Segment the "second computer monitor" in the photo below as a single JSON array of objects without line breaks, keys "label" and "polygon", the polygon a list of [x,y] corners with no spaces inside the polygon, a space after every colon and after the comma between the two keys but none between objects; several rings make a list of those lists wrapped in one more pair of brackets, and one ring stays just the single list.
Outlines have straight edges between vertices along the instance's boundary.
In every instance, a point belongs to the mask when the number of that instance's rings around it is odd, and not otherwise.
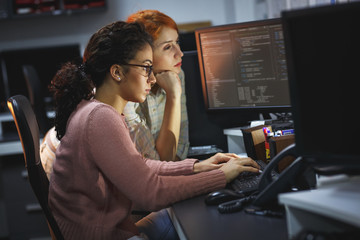
[{"label": "second computer monitor", "polygon": [[223,109],[248,109],[271,112],[286,112],[290,110],[290,100],[288,86],[288,82],[282,26],[279,19],[264,20],[204,28],[195,31],[204,98],[206,107],[210,110]]},{"label": "second computer monitor", "polygon": [[358,125],[359,100],[360,60],[360,37],[358,29],[360,28],[360,2],[340,4],[283,12],[282,16],[287,54],[287,58],[293,118],[295,128],[296,148],[298,152],[304,159],[312,161],[316,164],[329,164],[333,166],[343,166],[348,164],[349,170],[360,173],[360,129]]}]

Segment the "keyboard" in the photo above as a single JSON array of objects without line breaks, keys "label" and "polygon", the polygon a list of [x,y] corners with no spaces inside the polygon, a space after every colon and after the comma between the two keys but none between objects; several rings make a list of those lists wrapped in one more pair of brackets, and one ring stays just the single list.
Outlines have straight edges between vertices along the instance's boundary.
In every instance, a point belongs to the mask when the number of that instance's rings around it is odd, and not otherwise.
[{"label": "keyboard", "polygon": [[[257,190],[260,179],[262,175],[262,173],[244,172],[243,172],[239,174],[239,175],[235,180],[230,183],[229,187],[234,190],[236,191],[240,191],[246,193],[253,192]],[[260,166],[260,170],[262,170],[262,171],[266,168],[267,164],[260,160],[255,160],[258,164]],[[272,178],[274,178],[278,176],[278,172],[277,174],[273,169],[272,174]]]}]

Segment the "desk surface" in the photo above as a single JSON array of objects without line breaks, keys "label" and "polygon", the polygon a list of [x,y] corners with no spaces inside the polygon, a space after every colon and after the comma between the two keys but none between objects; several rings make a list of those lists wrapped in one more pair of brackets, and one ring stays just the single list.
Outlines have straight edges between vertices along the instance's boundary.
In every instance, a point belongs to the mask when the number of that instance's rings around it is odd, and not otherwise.
[{"label": "desk surface", "polygon": [[205,195],[180,202],[175,204],[169,209],[169,213],[174,223],[175,227],[179,233],[180,237],[190,240],[205,239],[209,240],[214,239],[225,239],[229,240],[234,239],[259,239],[276,240],[287,239],[287,233],[286,218],[275,218],[262,216],[258,216],[245,213],[243,211],[229,214],[220,214],[217,210],[217,206],[207,206],[204,202]]}]

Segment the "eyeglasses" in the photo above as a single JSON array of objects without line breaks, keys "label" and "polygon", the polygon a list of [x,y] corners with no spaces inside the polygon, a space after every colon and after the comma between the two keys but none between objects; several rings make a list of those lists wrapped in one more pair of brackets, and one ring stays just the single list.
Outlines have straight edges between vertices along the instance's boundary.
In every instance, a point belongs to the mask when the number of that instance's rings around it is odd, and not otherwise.
[{"label": "eyeglasses", "polygon": [[143,67],[145,71],[147,76],[144,76],[150,78],[150,76],[153,71],[153,66],[151,65],[147,65],[131,64],[124,64],[122,65],[130,66]]}]

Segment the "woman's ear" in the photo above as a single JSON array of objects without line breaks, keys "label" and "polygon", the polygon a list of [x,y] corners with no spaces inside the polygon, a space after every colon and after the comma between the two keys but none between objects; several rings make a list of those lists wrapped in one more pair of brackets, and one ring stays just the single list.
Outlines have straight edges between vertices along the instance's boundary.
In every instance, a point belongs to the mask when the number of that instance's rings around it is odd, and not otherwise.
[{"label": "woman's ear", "polygon": [[115,64],[110,67],[110,74],[111,76],[115,81],[120,82],[122,78],[123,80],[124,75],[123,74],[123,70],[121,66],[117,64]]}]

